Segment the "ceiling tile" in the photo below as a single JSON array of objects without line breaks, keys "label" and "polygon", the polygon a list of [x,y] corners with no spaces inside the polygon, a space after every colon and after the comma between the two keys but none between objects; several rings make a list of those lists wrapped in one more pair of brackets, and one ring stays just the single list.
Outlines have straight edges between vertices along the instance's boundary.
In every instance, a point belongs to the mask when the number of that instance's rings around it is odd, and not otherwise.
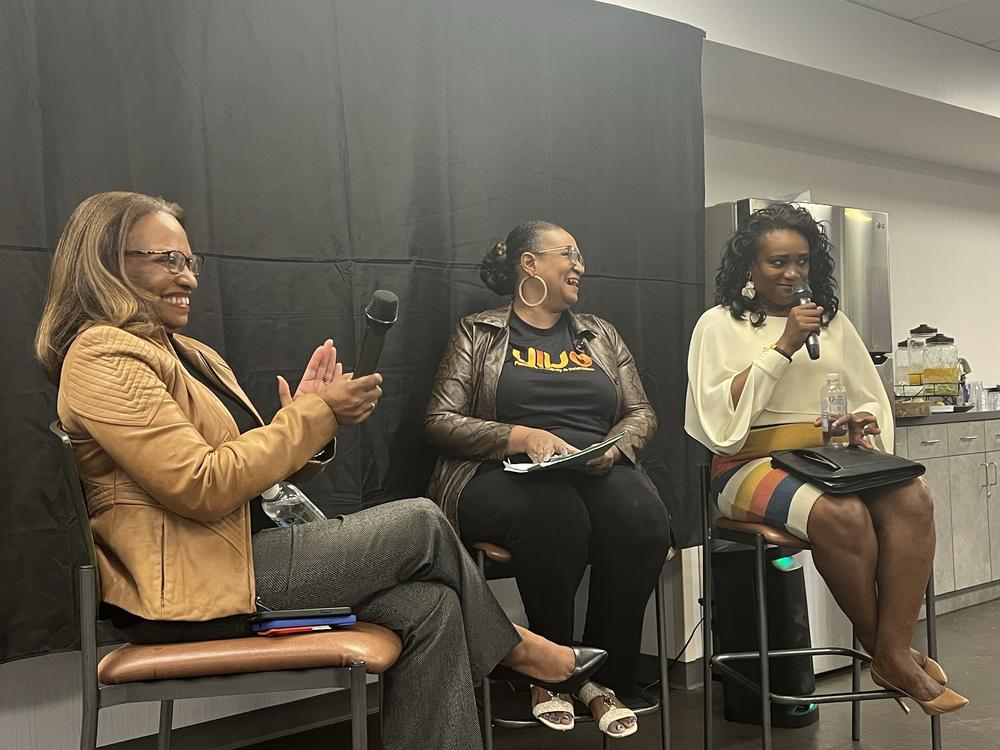
[{"label": "ceiling tile", "polygon": [[855,4],[864,6],[902,19],[909,20],[959,6],[975,0],[848,0]]},{"label": "ceiling tile", "polygon": [[1000,0],[978,0],[978,1],[921,17],[915,22],[928,27],[979,44],[990,42],[1000,39]]}]

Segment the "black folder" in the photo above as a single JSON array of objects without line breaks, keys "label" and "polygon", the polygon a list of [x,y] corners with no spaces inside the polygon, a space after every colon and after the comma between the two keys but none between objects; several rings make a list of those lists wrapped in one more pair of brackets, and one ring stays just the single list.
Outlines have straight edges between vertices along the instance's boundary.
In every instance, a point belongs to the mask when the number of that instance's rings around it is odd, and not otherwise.
[{"label": "black folder", "polygon": [[779,468],[832,494],[851,494],[859,491],[908,481],[924,474],[926,470],[924,465],[890,454],[858,446],[825,446],[812,448],[779,451],[771,452],[772,466]]}]

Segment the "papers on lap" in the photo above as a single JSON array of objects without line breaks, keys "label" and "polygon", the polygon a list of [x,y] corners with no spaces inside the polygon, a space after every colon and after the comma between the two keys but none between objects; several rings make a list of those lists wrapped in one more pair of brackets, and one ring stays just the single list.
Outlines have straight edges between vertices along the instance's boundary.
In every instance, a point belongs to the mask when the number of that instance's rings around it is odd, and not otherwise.
[{"label": "papers on lap", "polygon": [[588,462],[600,456],[621,439],[626,434],[622,432],[609,438],[602,442],[593,444],[577,453],[551,457],[549,461],[542,463],[511,463],[508,458],[503,461],[504,470],[516,473],[527,473],[557,468],[563,469],[583,466]]}]

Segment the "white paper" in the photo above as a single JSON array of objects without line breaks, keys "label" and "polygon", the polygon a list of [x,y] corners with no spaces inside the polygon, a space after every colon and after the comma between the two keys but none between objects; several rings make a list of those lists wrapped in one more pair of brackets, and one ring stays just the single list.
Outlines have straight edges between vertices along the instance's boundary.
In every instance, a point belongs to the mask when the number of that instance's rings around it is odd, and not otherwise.
[{"label": "white paper", "polygon": [[512,463],[506,458],[503,463],[505,471],[517,473],[526,473],[556,468],[569,468],[585,464],[601,455],[618,442],[626,433],[622,432],[602,442],[593,444],[577,453],[551,457],[549,461],[541,463]]}]

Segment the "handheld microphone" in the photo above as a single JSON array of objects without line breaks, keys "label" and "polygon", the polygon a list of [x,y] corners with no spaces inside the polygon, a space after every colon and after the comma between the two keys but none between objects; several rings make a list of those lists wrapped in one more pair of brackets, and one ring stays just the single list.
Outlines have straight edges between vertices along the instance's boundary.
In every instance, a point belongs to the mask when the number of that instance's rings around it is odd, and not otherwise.
[{"label": "handheld microphone", "polygon": [[385,290],[376,290],[364,310],[366,327],[352,380],[375,373],[383,347],[386,334],[389,329],[397,320],[399,300],[395,293]]},{"label": "handheld microphone", "polygon": [[[804,280],[800,279],[796,284],[793,291],[800,305],[812,302],[812,293],[808,283]],[[807,337],[805,346],[810,359],[817,360],[820,356],[818,336],[817,332],[811,332]]]}]

